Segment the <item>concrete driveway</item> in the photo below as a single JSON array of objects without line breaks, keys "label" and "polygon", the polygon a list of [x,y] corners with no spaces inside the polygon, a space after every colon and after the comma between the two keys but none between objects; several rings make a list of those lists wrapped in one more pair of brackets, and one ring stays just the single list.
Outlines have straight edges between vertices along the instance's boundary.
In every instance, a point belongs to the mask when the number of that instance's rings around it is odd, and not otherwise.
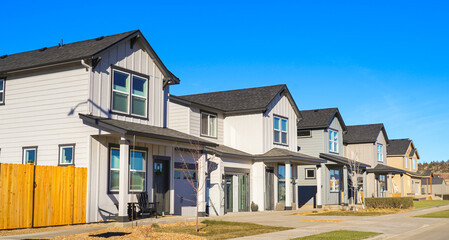
[{"label": "concrete driveway", "polygon": [[[296,229],[284,231],[240,238],[238,239],[273,239],[280,240],[311,235],[319,233],[337,230],[351,230],[384,233],[372,239],[409,239],[421,236],[425,239],[430,239],[434,240],[441,239],[449,239],[449,219],[435,218],[418,218],[413,216],[449,209],[449,205],[445,206],[435,207],[414,210],[404,213],[379,216],[354,217],[332,216],[309,216],[293,215],[296,211],[282,212],[268,212],[246,213],[233,213],[219,217],[212,217],[213,219],[220,220],[242,222],[248,222],[265,225],[292,227]],[[303,220],[340,220],[340,222],[308,222]]]}]

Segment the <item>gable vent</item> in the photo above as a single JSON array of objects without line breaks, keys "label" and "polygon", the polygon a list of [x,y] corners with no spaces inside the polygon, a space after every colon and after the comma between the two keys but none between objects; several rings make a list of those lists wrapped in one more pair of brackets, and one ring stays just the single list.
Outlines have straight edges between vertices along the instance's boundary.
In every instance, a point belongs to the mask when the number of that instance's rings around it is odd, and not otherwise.
[{"label": "gable vent", "polygon": [[9,55],[2,55],[4,56],[0,56],[0,59],[4,59]]}]

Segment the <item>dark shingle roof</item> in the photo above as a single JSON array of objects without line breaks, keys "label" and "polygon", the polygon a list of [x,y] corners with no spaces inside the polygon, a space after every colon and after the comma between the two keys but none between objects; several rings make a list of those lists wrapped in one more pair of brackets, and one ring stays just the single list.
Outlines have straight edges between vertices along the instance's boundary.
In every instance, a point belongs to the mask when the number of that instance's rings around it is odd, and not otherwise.
[{"label": "dark shingle roof", "polygon": [[407,171],[400,169],[396,168],[382,164],[379,164],[375,167],[367,170],[368,173],[372,173],[387,174],[391,173],[393,174],[397,174],[404,173]]},{"label": "dark shingle roof", "polygon": [[79,114],[80,118],[84,121],[91,125],[99,127],[99,128],[108,129],[108,131],[117,132],[122,134],[126,134],[139,136],[171,141],[194,144],[216,147],[218,144],[213,143],[194,136],[171,129],[129,122],[105,118],[89,115],[83,114]]},{"label": "dark shingle roof", "polygon": [[297,125],[299,129],[317,129],[328,128],[335,116],[340,122],[342,126],[343,130],[346,130],[346,126],[339,112],[338,108],[326,108],[324,109],[320,109],[306,110],[300,111],[302,118]]},{"label": "dark shingle roof", "polygon": [[323,163],[327,161],[325,160],[300,153],[291,151],[286,149],[277,148],[273,148],[267,152],[263,154],[255,155],[255,159],[264,159],[275,160],[290,159],[294,159],[309,163],[310,164],[314,164]]},{"label": "dark shingle roof", "polygon": [[0,72],[12,71],[42,66],[88,58],[115,43],[139,31],[137,30],[127,32],[88,40],[65,44],[61,47],[57,46],[46,48],[45,50],[41,49],[37,50],[8,55],[4,59],[0,58]]},{"label": "dark shingle roof", "polygon": [[265,109],[268,105],[282,90],[287,89],[285,84],[279,85],[242,89],[199,94],[180,96],[170,95],[174,100],[178,99],[206,106],[226,112],[230,112],[254,110],[260,110]]},{"label": "dark shingle roof", "polygon": [[384,125],[381,123],[377,124],[359,125],[347,126],[347,131],[344,136],[344,143],[352,144],[359,143],[375,143],[380,133],[380,131],[383,131],[383,133],[386,139],[387,143],[389,143],[388,137],[386,133]]},{"label": "dark shingle roof", "polygon": [[430,178],[432,175],[432,171],[430,170],[419,170],[415,172],[407,171],[408,174],[412,176],[419,177]]},{"label": "dark shingle roof", "polygon": [[253,155],[224,145],[218,145],[220,146],[212,147],[207,147],[210,151],[215,152],[219,154],[230,155],[242,157],[251,158],[253,157]]},{"label": "dark shingle roof", "polygon": [[391,142],[390,143],[387,149],[387,155],[405,155],[411,143],[411,140],[409,139],[394,139],[389,141]]},{"label": "dark shingle roof", "polygon": [[[353,161],[345,157],[329,154],[324,153],[320,153],[320,158],[322,158],[328,160],[345,165],[350,166],[355,166]],[[359,162],[355,162],[356,166],[359,167],[363,168],[367,168],[371,167],[370,165],[362,163],[358,161]]]}]

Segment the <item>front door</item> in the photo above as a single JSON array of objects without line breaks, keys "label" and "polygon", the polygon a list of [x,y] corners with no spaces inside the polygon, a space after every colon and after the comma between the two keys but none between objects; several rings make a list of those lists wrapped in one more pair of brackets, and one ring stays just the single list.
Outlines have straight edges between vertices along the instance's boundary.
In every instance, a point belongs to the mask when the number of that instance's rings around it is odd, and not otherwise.
[{"label": "front door", "polygon": [[233,175],[226,175],[225,180],[225,212],[233,212]]},{"label": "front door", "polygon": [[249,209],[249,189],[248,178],[248,174],[244,174],[242,175],[238,175],[238,199],[239,199],[238,203],[239,205],[238,210],[241,211],[248,211]]},{"label": "front door", "polygon": [[333,169],[329,169],[329,192],[327,202],[327,204],[333,205],[337,205],[341,203],[341,186],[342,188],[341,179],[341,169],[339,168],[335,168]]},{"label": "front door", "polygon": [[153,178],[154,196],[154,200],[157,206],[157,213],[161,215],[163,211],[166,215],[170,210],[170,203],[169,186],[170,178],[169,160],[154,159],[154,171]]},{"label": "front door", "polygon": [[274,208],[274,169],[272,168],[267,168],[265,174],[265,210],[273,210]]}]

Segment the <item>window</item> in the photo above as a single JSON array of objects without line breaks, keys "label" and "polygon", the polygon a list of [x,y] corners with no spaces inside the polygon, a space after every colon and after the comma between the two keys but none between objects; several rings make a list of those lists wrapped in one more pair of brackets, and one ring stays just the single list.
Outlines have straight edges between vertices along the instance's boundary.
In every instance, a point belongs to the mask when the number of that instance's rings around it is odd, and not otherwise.
[{"label": "window", "polygon": [[329,151],[331,152],[338,153],[338,132],[334,130],[329,130]]},{"label": "window", "polygon": [[330,191],[333,192],[339,192],[340,190],[340,171],[337,169],[331,169],[330,172]]},{"label": "window", "polygon": [[[140,150],[130,150],[129,180],[129,191],[145,191],[146,187],[146,151]],[[119,148],[110,148],[110,157],[109,190],[112,192],[117,192],[119,189],[120,167],[120,152]]]},{"label": "window", "polygon": [[23,150],[23,163],[26,164],[31,163],[36,164],[37,156],[37,147],[24,147]]},{"label": "window", "polygon": [[74,165],[75,146],[75,144],[70,144],[72,145],[59,145],[59,165]]},{"label": "window", "polygon": [[113,69],[113,76],[112,80],[113,84],[112,91],[112,110],[116,112],[144,117],[146,117],[147,113],[148,97],[148,78],[143,77],[135,74],[115,69]]},{"label": "window", "polygon": [[413,161],[413,169],[415,170],[416,169],[416,165],[417,161],[416,159],[411,160]]},{"label": "window", "polygon": [[278,165],[278,202],[285,202],[285,190],[286,192],[285,186],[285,165]]},{"label": "window", "polygon": [[315,169],[311,168],[306,168],[305,171],[306,175],[305,178],[308,179],[313,179],[317,178],[315,176]]},{"label": "window", "polygon": [[218,115],[209,113],[203,112],[201,114],[201,135],[206,136],[213,137],[217,137],[217,116]]},{"label": "window", "polygon": [[287,128],[288,124],[288,120],[286,118],[275,116],[274,119],[274,143],[283,144],[287,145],[288,144],[287,140],[288,132]]},{"label": "window", "polygon": [[377,144],[377,159],[379,162],[383,162],[383,145],[381,144]]},{"label": "window", "polygon": [[381,193],[387,191],[386,184],[386,176],[384,175],[379,175],[379,185],[380,191]]},{"label": "window", "polygon": [[0,105],[4,104],[5,100],[5,79],[0,79]]},{"label": "window", "polygon": [[409,159],[407,158],[405,158],[405,168],[409,168]]},{"label": "window", "polygon": [[300,137],[311,137],[311,130],[298,130],[297,132],[297,136]]}]

